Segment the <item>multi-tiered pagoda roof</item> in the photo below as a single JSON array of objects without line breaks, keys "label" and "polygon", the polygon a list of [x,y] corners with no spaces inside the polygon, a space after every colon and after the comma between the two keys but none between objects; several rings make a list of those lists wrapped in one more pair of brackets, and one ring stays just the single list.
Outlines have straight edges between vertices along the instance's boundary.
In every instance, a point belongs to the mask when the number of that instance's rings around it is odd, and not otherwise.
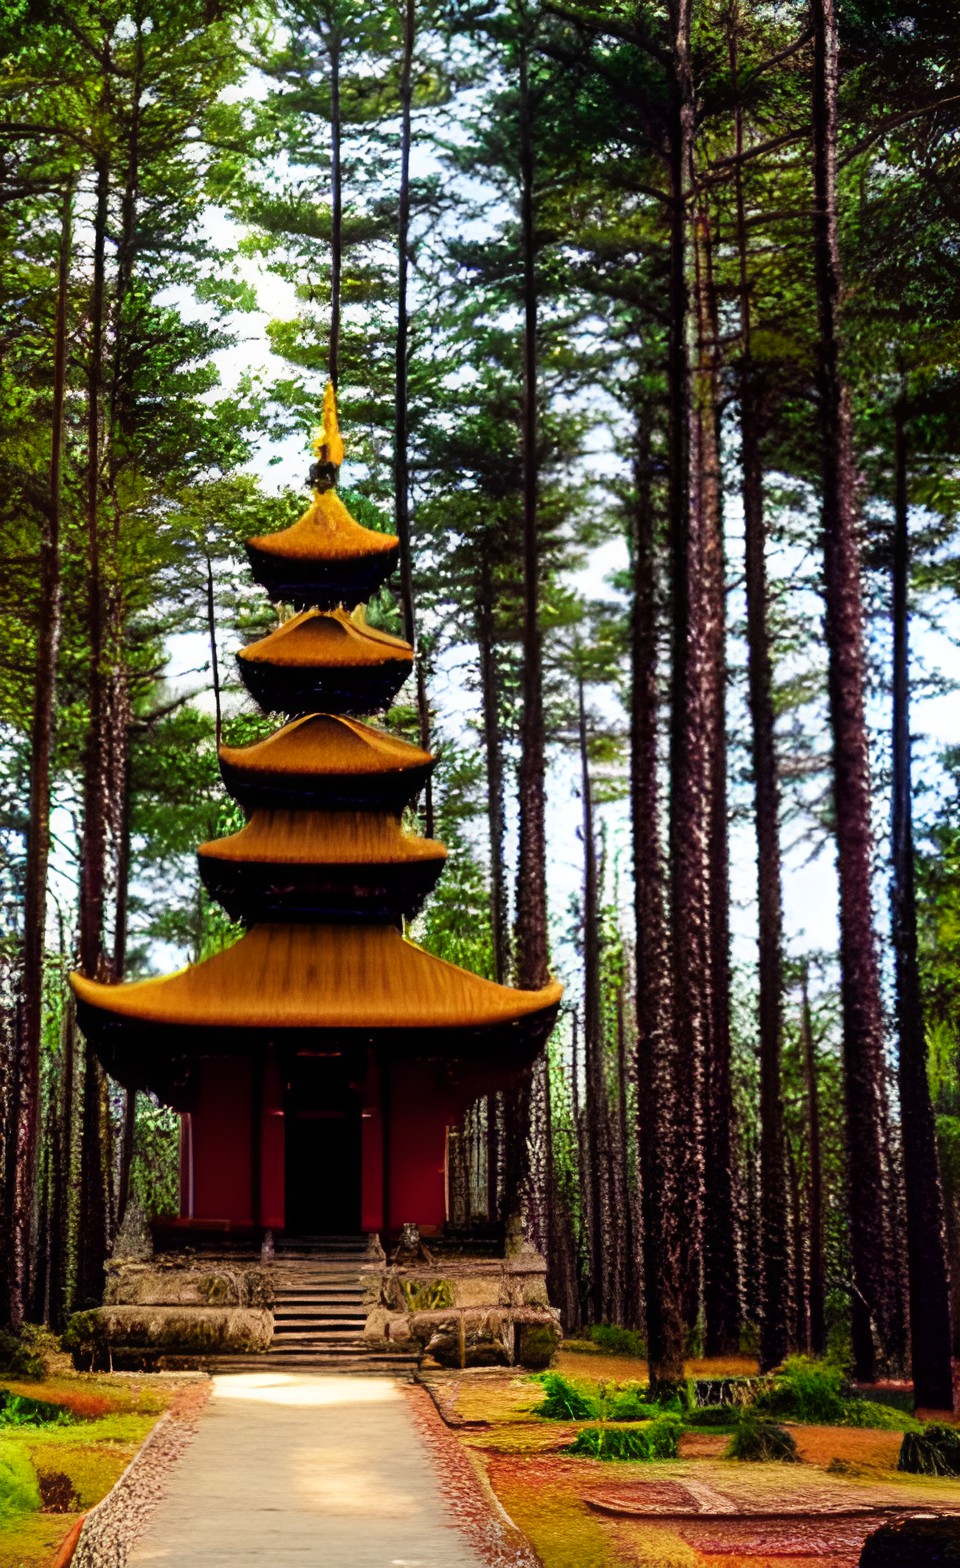
[{"label": "multi-tiered pagoda roof", "polygon": [[398,540],[356,523],[332,487],[342,454],[332,395],[328,393],[311,506],[293,527],[248,541],[254,575],[273,598],[298,610],[238,655],[244,683],[262,708],[289,718],[265,740],[241,747],[220,746],[224,784],[249,815],[241,831],[199,847],[200,872],[208,892],[249,929],[232,947],[172,975],[122,985],[73,976],[80,1024],[113,1074],[127,1086],[149,1088],[189,1110],[201,1060],[217,1056],[336,1056],[364,1045],[381,1062],[408,1059],[447,1062],[447,1075],[461,1064],[473,1092],[500,1086],[530,1063],[552,1025],[562,989],[556,983],[531,993],[495,984],[424,952],[404,931],[441,874],[447,851],[419,835],[404,816],[435,764],[430,753],[354,715],[382,712],[392,701],[414,663],[411,645],[367,622],[361,604],[380,587],[397,561]]}]

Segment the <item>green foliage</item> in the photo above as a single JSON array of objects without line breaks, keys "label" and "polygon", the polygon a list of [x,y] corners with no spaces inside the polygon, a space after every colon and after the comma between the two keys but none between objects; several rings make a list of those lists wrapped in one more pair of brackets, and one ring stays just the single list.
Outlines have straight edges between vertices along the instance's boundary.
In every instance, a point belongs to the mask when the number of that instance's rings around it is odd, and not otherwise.
[{"label": "green foliage", "polygon": [[41,1325],[24,1323],[16,1335],[0,1330],[0,1372],[9,1376],[41,1379],[49,1374],[52,1357],[60,1351],[60,1345],[57,1336]]},{"label": "green foliage", "polygon": [[931,1424],[918,1431],[905,1433],[898,1457],[897,1470],[913,1474],[950,1477],[960,1476],[960,1431],[947,1425]]},{"label": "green foliage", "polygon": [[565,1451],[570,1454],[604,1460],[628,1460],[651,1461],[677,1458],[683,1422],[673,1414],[662,1414],[645,1426],[631,1427],[602,1426],[588,1427],[579,1432],[575,1440]]},{"label": "green foliage", "polygon": [[805,1356],[789,1357],[775,1375],[773,1385],[759,1394],[755,1402],[757,1410],[773,1415],[813,1424],[839,1425],[846,1423],[848,1384],[843,1370],[834,1364]]},{"label": "green foliage", "polygon": [[725,1457],[745,1462],[799,1462],[799,1456],[794,1438],[784,1427],[763,1416],[753,1407],[746,1407],[739,1413],[734,1434],[726,1451]]},{"label": "green foliage", "polygon": [[690,1409],[684,1415],[684,1424],[696,1428],[724,1428],[736,1425],[740,1412],[744,1407],[731,1404],[720,1404]]},{"label": "green foliage", "polygon": [[587,1327],[587,1338],[606,1352],[623,1355],[633,1355],[644,1359],[646,1355],[646,1338],[640,1331],[615,1325],[598,1324]]},{"label": "green foliage", "polygon": [[38,1509],[41,1501],[36,1473],[26,1449],[21,1444],[2,1439],[0,1443],[0,1524],[6,1524],[17,1514]]},{"label": "green foliage", "polygon": [[651,1403],[645,1396],[648,1391],[646,1385],[628,1384],[610,1391],[603,1400],[601,1412],[606,1419],[616,1421],[646,1421],[655,1419],[663,1413],[663,1407],[656,1403]]},{"label": "green foliage", "polygon": [[39,1400],[0,1389],[0,1427],[35,1426],[50,1424],[69,1424],[73,1418],[70,1412],[62,1406]]},{"label": "green foliage", "polygon": [[599,1414],[599,1401],[559,1373],[547,1371],[541,1378],[547,1396],[535,1409],[535,1413],[547,1419],[568,1421],[589,1419]]}]

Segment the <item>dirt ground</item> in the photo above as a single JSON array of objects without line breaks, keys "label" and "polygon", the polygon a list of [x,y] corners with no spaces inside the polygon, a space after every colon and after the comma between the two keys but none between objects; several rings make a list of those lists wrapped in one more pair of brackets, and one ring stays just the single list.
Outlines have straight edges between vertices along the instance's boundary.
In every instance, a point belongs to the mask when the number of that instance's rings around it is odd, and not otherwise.
[{"label": "dirt ground", "polygon": [[[527,1538],[545,1568],[798,1568],[810,1561],[822,1568],[855,1568],[865,1537],[885,1520],[915,1511],[960,1513],[960,1482],[905,1476],[895,1470],[902,1435],[897,1431],[791,1425],[801,1464],[746,1464],[724,1458],[729,1436],[708,1430],[685,1433],[677,1460],[650,1462],[602,1462],[563,1453],[577,1431],[577,1423],[546,1421],[533,1413],[542,1396],[539,1384],[523,1373],[485,1372],[438,1375],[430,1380],[431,1392],[445,1420],[512,1521]],[[566,1376],[608,1383],[644,1380],[643,1361],[575,1349],[561,1353],[559,1368]],[[750,1375],[756,1365],[701,1362],[687,1369],[694,1376]]]}]

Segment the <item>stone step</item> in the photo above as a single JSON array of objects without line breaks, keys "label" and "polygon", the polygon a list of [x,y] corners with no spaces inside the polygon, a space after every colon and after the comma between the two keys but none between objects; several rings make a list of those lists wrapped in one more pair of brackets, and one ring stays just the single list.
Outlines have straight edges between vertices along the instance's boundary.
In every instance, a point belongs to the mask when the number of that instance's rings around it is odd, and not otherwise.
[{"label": "stone step", "polygon": [[253,1358],[211,1358],[204,1363],[204,1369],[214,1373],[276,1372],[281,1373],[350,1373],[356,1375],[396,1375],[411,1378],[417,1370],[416,1356],[405,1357],[390,1355],[379,1357],[345,1355],[326,1357],[309,1354],[295,1356],[265,1354]]},{"label": "stone step", "polygon": [[278,1301],[273,1309],[273,1319],[277,1322],[289,1323],[293,1316],[305,1323],[318,1323],[330,1317],[358,1317],[365,1320],[364,1303],[360,1301],[337,1301],[336,1305],[313,1311],[306,1309],[301,1301]]},{"label": "stone step", "polygon": [[320,1346],[325,1344],[342,1343],[363,1344],[363,1320],[329,1329],[317,1329],[313,1324],[308,1327],[296,1326],[279,1333],[275,1331],[270,1348],[274,1348],[279,1344],[290,1344],[296,1342],[308,1345]]}]

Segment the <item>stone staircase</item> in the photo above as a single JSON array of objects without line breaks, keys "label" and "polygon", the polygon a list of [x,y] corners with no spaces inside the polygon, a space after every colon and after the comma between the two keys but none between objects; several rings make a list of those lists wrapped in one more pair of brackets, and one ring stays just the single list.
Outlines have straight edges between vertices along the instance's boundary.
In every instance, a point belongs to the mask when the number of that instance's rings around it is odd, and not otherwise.
[{"label": "stone staircase", "polygon": [[362,1337],[366,1313],[360,1272],[364,1264],[375,1263],[381,1255],[367,1237],[312,1237],[286,1238],[279,1243],[273,1264],[274,1286],[274,1337],[267,1353],[219,1364],[219,1370],[337,1371],[411,1373],[417,1368],[416,1352],[373,1348]]}]

